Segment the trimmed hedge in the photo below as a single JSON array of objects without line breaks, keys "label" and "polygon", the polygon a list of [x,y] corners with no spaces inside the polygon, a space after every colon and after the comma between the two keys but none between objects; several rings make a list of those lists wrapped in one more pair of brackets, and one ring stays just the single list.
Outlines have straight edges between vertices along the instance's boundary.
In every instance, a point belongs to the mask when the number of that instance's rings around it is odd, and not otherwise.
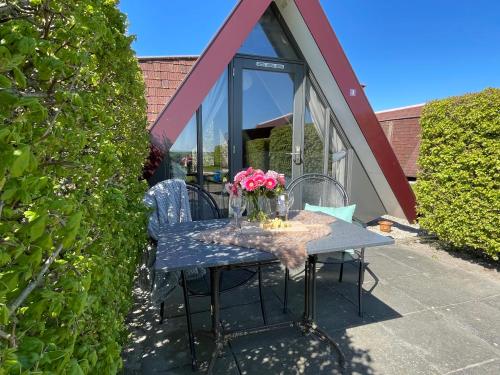
[{"label": "trimmed hedge", "polygon": [[497,260],[500,254],[500,129],[500,89],[487,89],[482,92],[430,102],[424,107],[421,118],[422,136],[420,155],[418,162],[420,170],[415,190],[417,198],[421,226],[454,246],[478,250]]},{"label": "trimmed hedge", "polygon": [[138,179],[149,147],[146,126],[144,87],[140,70],[131,47],[132,37],[126,36],[126,17],[117,9],[115,1],[82,0],[78,1],[54,0],[50,1],[33,0],[3,3],[0,7],[0,260],[0,374],[22,373],[115,374],[121,365],[120,354],[125,335],[124,318],[131,305],[131,287],[139,253],[146,241],[145,214],[141,199],[147,185]]},{"label": "trimmed hedge", "polygon": [[251,166],[256,169],[260,169],[266,171],[269,169],[269,139],[265,138],[257,138],[259,139],[249,140],[245,142],[245,147],[246,151],[245,154],[245,158],[247,165]]}]

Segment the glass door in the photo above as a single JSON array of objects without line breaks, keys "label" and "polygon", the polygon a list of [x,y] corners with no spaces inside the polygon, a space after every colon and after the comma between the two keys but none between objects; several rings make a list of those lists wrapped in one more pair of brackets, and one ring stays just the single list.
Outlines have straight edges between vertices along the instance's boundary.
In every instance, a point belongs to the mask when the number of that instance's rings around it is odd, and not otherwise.
[{"label": "glass door", "polygon": [[233,118],[231,130],[232,147],[231,172],[232,176],[240,170],[250,166],[264,170],[271,169],[286,175],[287,182],[300,175],[303,158],[302,146],[304,113],[304,90],[303,86],[304,74],[303,65],[276,60],[242,57],[238,57],[233,60]]}]

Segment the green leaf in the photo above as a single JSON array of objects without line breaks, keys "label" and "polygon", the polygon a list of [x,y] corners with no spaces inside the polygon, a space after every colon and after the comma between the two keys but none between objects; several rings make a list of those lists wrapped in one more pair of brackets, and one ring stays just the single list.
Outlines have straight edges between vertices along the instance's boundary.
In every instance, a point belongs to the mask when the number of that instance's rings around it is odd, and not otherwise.
[{"label": "green leaf", "polygon": [[9,321],[9,310],[8,308],[4,303],[0,304],[0,324],[6,325]]},{"label": "green leaf", "polygon": [[18,67],[14,67],[13,70],[14,78],[17,84],[20,88],[26,88],[27,84],[27,80],[26,77]]},{"label": "green leaf", "polygon": [[7,77],[5,75],[1,75],[0,73],[0,88],[11,88],[12,84],[11,80]]},{"label": "green leaf", "polygon": [[11,168],[11,175],[14,177],[20,177],[27,168],[28,168],[30,160],[30,146],[22,146],[14,151],[14,161]]},{"label": "green leaf", "polygon": [[18,47],[19,52],[25,55],[28,55],[34,52],[36,44],[34,39],[29,37],[22,37],[17,44],[17,49]]},{"label": "green leaf", "polygon": [[29,224],[31,225],[30,230],[30,239],[33,241],[41,237],[45,230],[47,223],[48,215],[42,215],[36,219],[31,223]]},{"label": "green leaf", "polygon": [[11,92],[7,90],[3,89],[0,89],[0,109],[7,109],[17,103],[19,98]]},{"label": "green leaf", "polygon": [[71,362],[70,367],[68,373],[68,375],[85,375],[78,362],[75,358]]}]

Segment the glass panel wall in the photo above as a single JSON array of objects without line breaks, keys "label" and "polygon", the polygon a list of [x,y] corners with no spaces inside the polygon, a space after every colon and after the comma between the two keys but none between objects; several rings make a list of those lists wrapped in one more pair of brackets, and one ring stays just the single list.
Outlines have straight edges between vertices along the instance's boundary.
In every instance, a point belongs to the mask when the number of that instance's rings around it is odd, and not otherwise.
[{"label": "glass panel wall", "polygon": [[197,179],[197,128],[196,115],[193,116],[181,133],[173,143],[168,152],[165,162],[167,169],[166,178],[177,178],[196,183]]},{"label": "glass panel wall", "polygon": [[325,125],[326,117],[326,109],[323,103],[318,96],[309,78],[306,78],[306,96],[304,136],[304,160],[303,173],[325,173],[324,163],[325,145],[325,138],[328,137],[327,126]]},{"label": "glass panel wall", "polygon": [[272,169],[291,177],[291,172],[292,130],[294,98],[294,82],[291,73],[243,69],[242,84],[243,93],[242,110],[242,146],[243,168],[252,167],[264,170]]},{"label": "glass panel wall", "polygon": [[249,35],[240,48],[239,53],[260,56],[284,58],[293,59],[297,59],[298,57],[290,41],[273,11],[271,7],[269,7]]},{"label": "glass panel wall", "polygon": [[202,184],[204,189],[210,192],[216,201],[222,211],[227,211],[228,205],[228,199],[224,193],[224,185],[225,181],[229,180],[229,167],[228,152],[229,148],[228,113],[228,75],[226,70],[211,90],[203,102],[201,107],[202,115],[202,138],[201,142],[203,149]]}]

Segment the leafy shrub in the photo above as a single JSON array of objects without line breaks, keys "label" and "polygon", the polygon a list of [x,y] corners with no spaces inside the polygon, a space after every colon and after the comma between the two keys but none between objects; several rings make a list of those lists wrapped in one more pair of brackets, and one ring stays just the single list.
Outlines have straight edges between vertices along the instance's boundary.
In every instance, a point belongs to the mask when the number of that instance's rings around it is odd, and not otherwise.
[{"label": "leafy shrub", "polygon": [[264,170],[264,171],[269,169],[269,139],[265,138],[258,138],[260,139],[249,140],[245,142],[245,156],[246,164],[254,168]]},{"label": "leafy shrub", "polygon": [[[275,127],[271,132],[269,145],[270,153],[270,168],[286,175],[291,176],[292,161],[289,153],[292,151],[292,126]],[[323,144],[313,124],[307,124],[304,128],[304,148],[303,152],[304,160],[304,173],[323,173]]]},{"label": "leafy shrub", "polygon": [[32,0],[0,3],[0,274],[0,373],[88,373],[99,374],[116,373],[120,365],[121,344],[125,337],[123,319],[130,306],[132,280],[139,250],[145,242],[145,217],[141,200],[146,185],[138,179],[148,150],[145,110],[144,87],[138,65],[130,46],[132,38],[125,35],[125,16],[119,12],[114,1],[83,0],[77,1],[50,1]]},{"label": "leafy shrub", "polygon": [[271,130],[269,141],[269,168],[285,175],[291,176],[291,168],[292,168],[290,152],[292,151],[292,125],[286,125],[288,126],[276,127]]},{"label": "leafy shrub", "polygon": [[317,132],[314,124],[310,123],[305,125],[304,132],[304,173],[323,173],[323,142]]},{"label": "leafy shrub", "polygon": [[487,89],[480,93],[472,94],[435,101],[427,104],[423,110],[421,120],[422,138],[419,162],[420,171],[415,189],[417,197],[421,226],[453,245],[459,247],[465,247],[482,251],[497,260],[500,252],[500,214],[500,89]]}]

